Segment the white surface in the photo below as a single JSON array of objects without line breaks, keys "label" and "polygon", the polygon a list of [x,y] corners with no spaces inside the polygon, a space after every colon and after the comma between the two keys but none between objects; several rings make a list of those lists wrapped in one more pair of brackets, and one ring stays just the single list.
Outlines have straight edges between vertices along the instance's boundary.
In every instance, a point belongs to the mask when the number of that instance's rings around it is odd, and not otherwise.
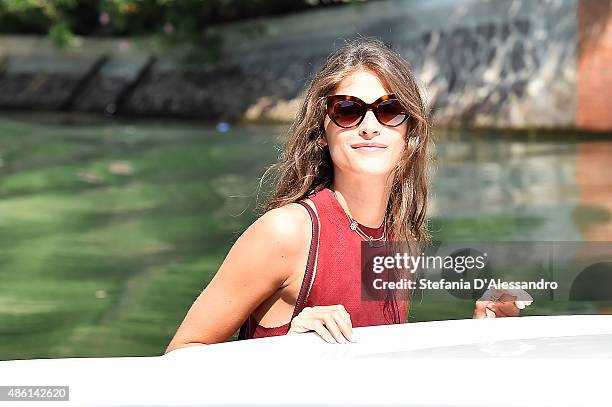
[{"label": "white surface", "polygon": [[[445,321],[358,328],[353,329],[358,342],[350,344],[328,344],[312,333],[183,348],[159,357],[41,359],[0,362],[0,385],[70,385],[70,402],[51,402],[52,406],[65,405],[321,405],[514,406],[589,406],[612,405],[609,370],[612,366],[612,316],[576,316],[530,317]],[[25,401],[2,405],[26,406]],[[40,406],[49,403],[36,402],[30,404]]]}]

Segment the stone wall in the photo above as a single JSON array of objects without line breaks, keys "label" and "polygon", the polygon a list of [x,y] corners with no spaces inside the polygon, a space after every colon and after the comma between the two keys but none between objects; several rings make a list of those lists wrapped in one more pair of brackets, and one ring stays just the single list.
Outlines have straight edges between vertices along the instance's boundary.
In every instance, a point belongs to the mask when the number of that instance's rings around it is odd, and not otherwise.
[{"label": "stone wall", "polygon": [[[110,114],[191,116],[211,120],[258,119],[288,121],[292,119],[305,86],[330,52],[345,40],[360,35],[380,38],[402,54],[410,63],[425,91],[437,125],[522,128],[532,127],[612,129],[609,116],[601,112],[611,105],[607,100],[599,101],[596,89],[612,89],[604,79],[609,44],[600,38],[611,31],[610,19],[594,18],[610,11],[612,0],[587,0],[578,4],[577,0],[439,0],[418,1],[386,0],[306,12],[278,18],[261,19],[225,26],[218,32],[223,39],[222,58],[217,63],[194,65],[180,64],[134,41],[108,41],[86,40],[80,47],[66,52],[48,51],[35,38],[25,53],[22,40],[0,39],[0,84],[0,108],[71,110]],[[602,74],[589,82],[585,77],[593,77],[594,70]]]}]

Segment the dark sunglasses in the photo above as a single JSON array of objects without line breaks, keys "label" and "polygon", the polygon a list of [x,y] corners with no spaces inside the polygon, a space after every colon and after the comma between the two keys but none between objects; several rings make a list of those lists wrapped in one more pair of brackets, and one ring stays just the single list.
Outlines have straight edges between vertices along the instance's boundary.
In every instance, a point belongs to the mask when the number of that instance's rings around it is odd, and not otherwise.
[{"label": "dark sunglasses", "polygon": [[368,110],[372,110],[378,121],[385,126],[396,127],[402,124],[409,116],[394,94],[382,96],[371,104],[367,104],[362,100],[354,96],[344,95],[334,95],[326,96],[326,111],[331,120],[340,127],[344,128],[348,128],[359,125],[364,118]]}]

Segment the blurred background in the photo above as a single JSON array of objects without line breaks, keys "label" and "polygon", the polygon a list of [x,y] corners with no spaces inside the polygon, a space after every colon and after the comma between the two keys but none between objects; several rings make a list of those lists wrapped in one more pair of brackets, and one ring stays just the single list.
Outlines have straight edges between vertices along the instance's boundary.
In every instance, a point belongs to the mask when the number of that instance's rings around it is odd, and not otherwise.
[{"label": "blurred background", "polygon": [[[383,0],[353,1],[293,0],[0,0],[0,359],[88,356],[161,355],[192,302],[210,281],[237,236],[256,219],[257,186],[264,169],[276,160],[307,83],[331,51],[358,36],[380,38],[409,61],[423,88],[433,112],[436,166],[431,193],[430,226],[434,240],[612,241],[612,0]],[[421,302],[413,304],[410,321],[471,318],[473,302]],[[524,315],[610,312],[608,297],[599,302],[534,303]]]}]

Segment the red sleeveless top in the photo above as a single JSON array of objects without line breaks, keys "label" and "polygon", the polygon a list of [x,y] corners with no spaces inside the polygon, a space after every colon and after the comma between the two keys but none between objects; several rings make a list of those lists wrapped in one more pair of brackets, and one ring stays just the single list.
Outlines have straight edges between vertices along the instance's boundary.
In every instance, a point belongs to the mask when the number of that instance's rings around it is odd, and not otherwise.
[{"label": "red sleeveless top", "polygon": [[[351,230],[348,217],[330,189],[325,188],[309,196],[317,210],[317,215],[309,205],[302,201],[298,202],[308,209],[313,225],[313,235],[305,274],[291,321],[306,307],[342,304],[350,315],[353,327],[381,325],[394,323],[384,311],[384,300],[362,300],[361,291],[361,245],[363,240],[355,231]],[[239,339],[246,339],[284,335],[289,332],[290,322],[278,327],[262,327],[251,314],[241,327]],[[409,302],[405,300],[395,300],[400,323],[406,322]],[[380,238],[384,228],[370,228],[360,225],[360,229],[371,236]]]}]

